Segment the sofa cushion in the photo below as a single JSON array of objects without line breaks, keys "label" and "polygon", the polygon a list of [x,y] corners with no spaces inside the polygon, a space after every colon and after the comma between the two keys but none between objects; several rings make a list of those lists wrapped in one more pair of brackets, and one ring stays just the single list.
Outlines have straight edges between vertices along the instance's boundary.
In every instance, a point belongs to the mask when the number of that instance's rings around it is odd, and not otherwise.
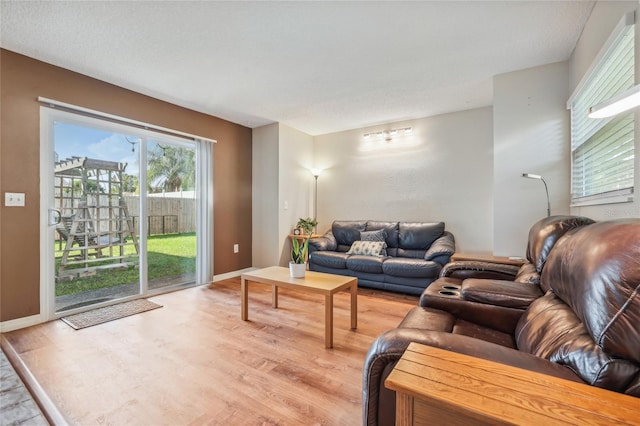
[{"label": "sofa cushion", "polygon": [[431,247],[434,241],[443,235],[445,227],[443,222],[432,223],[400,222],[399,225],[399,240],[398,247],[407,250],[426,250]]},{"label": "sofa cushion", "polygon": [[540,284],[540,275],[537,271],[535,265],[531,263],[526,263],[521,266],[516,275],[514,279],[515,282],[533,284]]},{"label": "sofa cushion", "polygon": [[525,309],[535,300],[543,295],[542,291],[538,285],[528,285],[516,284],[512,281],[469,278],[463,281],[461,292],[464,300],[475,302],[520,309]]},{"label": "sofa cushion", "polygon": [[366,221],[334,221],[332,225],[332,233],[336,240],[339,246],[351,246],[355,241],[360,240],[360,232],[365,230]]},{"label": "sofa cushion", "polygon": [[349,256],[345,253],[341,253],[328,251],[320,251],[310,254],[310,262],[317,265],[337,269],[346,269],[346,261]]},{"label": "sofa cushion", "polygon": [[456,319],[452,332],[454,334],[458,334],[493,343],[506,347],[515,349],[515,342],[512,334],[499,331],[489,327],[487,327],[460,319]]},{"label": "sofa cushion", "polygon": [[593,220],[585,217],[577,216],[567,216],[557,215],[545,218],[537,222],[530,228],[527,247],[527,258],[536,268],[539,273],[543,270],[543,267],[552,249],[557,241],[568,232],[574,229],[587,225],[594,224]]},{"label": "sofa cushion", "polygon": [[550,291],[544,296],[534,301],[518,322],[515,332],[515,337],[518,350],[532,354],[569,367],[586,382],[592,385],[619,392],[624,392],[640,370],[633,362],[607,354],[601,347],[594,342],[585,326],[575,314],[570,307]]},{"label": "sofa cushion", "polygon": [[380,256],[353,255],[348,257],[346,261],[346,267],[352,271],[369,273],[373,273],[382,274],[382,265],[384,261],[384,258]]},{"label": "sofa cushion", "polygon": [[542,282],[550,285],[554,293],[568,305],[584,325],[595,343],[609,354],[640,363],[640,281],[640,219],[628,219],[596,223],[579,229],[569,238],[562,238],[551,251],[542,275]]},{"label": "sofa cushion", "polygon": [[352,245],[347,254],[352,255],[377,256],[383,256],[383,252],[386,247],[386,243],[383,241],[355,241]]},{"label": "sofa cushion", "polygon": [[397,328],[413,328],[436,331],[447,332],[451,332],[453,329],[455,317],[449,313],[439,310],[422,307],[413,307],[406,315]]},{"label": "sofa cushion", "polygon": [[388,275],[401,277],[416,278],[428,278],[437,277],[441,269],[441,265],[435,262],[422,259],[396,258],[387,258],[383,264],[383,272]]}]

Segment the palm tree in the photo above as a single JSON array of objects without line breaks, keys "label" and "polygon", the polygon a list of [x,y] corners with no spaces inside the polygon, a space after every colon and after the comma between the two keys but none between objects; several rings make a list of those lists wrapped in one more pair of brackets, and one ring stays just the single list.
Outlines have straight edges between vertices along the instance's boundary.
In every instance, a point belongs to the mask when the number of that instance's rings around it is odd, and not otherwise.
[{"label": "palm tree", "polygon": [[151,192],[177,192],[183,190],[193,189],[195,185],[194,151],[186,148],[171,146],[164,146],[156,144],[149,151],[148,185]]}]

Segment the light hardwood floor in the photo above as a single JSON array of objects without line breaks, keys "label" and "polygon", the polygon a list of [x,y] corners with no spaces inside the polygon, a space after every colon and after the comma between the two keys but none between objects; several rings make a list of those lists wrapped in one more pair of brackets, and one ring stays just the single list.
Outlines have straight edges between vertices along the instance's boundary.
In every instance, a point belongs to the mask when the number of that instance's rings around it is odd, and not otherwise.
[{"label": "light hardwood floor", "polygon": [[240,278],[149,298],[165,307],[104,324],[76,331],[60,320],[4,334],[5,338],[70,424],[155,425],[219,424],[224,425],[361,425],[361,398],[362,366],[366,352],[377,335],[398,325],[409,309],[417,305],[417,297],[360,289],[358,299],[358,330],[350,330],[349,292],[334,295],[334,349],[324,349],[324,302],[321,296],[283,289],[280,293],[278,310],[271,308],[271,289],[260,285],[252,286],[249,295],[250,322],[240,320]]}]

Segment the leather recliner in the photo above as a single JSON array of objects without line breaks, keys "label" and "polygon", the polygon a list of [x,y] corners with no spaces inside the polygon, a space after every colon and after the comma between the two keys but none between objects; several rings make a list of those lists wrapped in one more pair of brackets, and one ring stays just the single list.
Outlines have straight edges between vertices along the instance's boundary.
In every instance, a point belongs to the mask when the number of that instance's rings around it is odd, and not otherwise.
[{"label": "leather recliner", "polygon": [[[485,304],[504,307],[505,313],[517,319],[532,301],[544,295],[545,291],[540,285],[540,277],[550,252],[558,240],[566,234],[574,231],[579,228],[596,223],[592,219],[580,216],[557,215],[545,218],[537,222],[530,228],[526,250],[528,262],[519,268],[514,266],[471,261],[452,262],[444,267],[438,280],[434,281],[421,295],[419,305],[443,310],[462,316],[470,303]],[[479,310],[484,308],[479,306]]]},{"label": "leather recliner", "polygon": [[392,425],[395,421],[395,393],[384,387],[384,381],[410,342],[416,342],[607,389],[640,398],[640,268],[640,220],[629,219],[597,223],[579,228],[559,239],[551,250],[543,269],[540,282],[546,293],[532,302],[518,317],[506,315],[500,306],[485,305],[483,309],[477,309],[477,304],[468,304],[466,315],[462,318],[453,313],[421,306],[412,309],[397,328],[384,333],[374,341],[366,357],[363,373],[363,422],[368,425]]}]

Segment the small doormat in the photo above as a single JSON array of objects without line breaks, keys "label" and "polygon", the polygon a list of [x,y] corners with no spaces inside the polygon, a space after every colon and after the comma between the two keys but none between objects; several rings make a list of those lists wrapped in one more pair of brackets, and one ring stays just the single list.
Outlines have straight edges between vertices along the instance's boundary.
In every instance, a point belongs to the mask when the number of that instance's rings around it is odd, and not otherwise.
[{"label": "small doormat", "polygon": [[96,309],[81,313],[63,317],[60,319],[76,330],[96,325],[132,315],[162,307],[162,305],[157,304],[146,299],[138,299],[134,300]]}]

